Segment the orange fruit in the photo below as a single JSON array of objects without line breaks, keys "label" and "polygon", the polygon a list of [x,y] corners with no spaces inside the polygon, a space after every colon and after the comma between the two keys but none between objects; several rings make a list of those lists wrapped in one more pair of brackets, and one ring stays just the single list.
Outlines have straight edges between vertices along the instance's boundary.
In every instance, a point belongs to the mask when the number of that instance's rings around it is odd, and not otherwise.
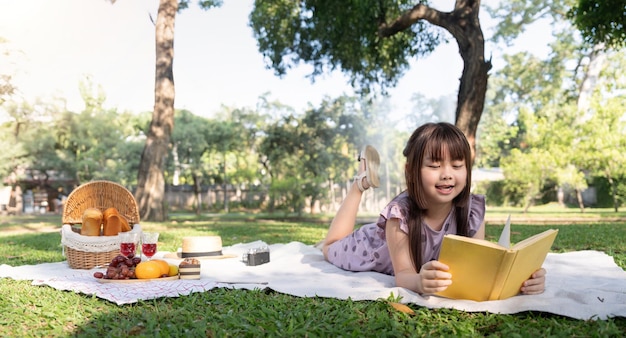
[{"label": "orange fruit", "polygon": [[168,275],[170,269],[169,267],[169,263],[163,260],[160,260],[156,259],[151,261],[158,263],[159,267],[160,266],[161,275]]},{"label": "orange fruit", "polygon": [[161,264],[154,261],[147,261],[145,262],[138,263],[135,269],[135,274],[138,279],[147,279],[158,278],[162,276],[161,269]]}]

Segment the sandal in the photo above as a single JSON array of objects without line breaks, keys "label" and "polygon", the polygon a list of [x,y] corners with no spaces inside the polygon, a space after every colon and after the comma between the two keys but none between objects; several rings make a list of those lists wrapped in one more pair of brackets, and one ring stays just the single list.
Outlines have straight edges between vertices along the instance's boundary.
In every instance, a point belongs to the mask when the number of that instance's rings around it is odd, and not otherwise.
[{"label": "sandal", "polygon": [[[380,158],[378,153],[376,149],[372,146],[366,145],[362,152],[359,154],[358,161],[365,160],[365,170],[357,176],[355,178],[358,187],[361,192],[363,192],[371,187],[376,188],[379,186],[378,170],[380,163]],[[370,187],[365,188],[362,183],[364,177]]]}]

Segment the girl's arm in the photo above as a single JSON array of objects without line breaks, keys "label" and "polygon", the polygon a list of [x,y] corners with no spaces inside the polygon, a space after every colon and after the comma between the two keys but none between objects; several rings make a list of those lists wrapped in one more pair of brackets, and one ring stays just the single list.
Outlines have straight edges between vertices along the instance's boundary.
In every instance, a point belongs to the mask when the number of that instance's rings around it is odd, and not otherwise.
[{"label": "girl's arm", "polygon": [[483,220],[483,222],[478,230],[473,237],[473,238],[480,239],[484,239],[485,237],[485,223]]},{"label": "girl's arm", "polygon": [[451,274],[447,272],[449,266],[437,261],[426,262],[422,267],[418,274],[412,262],[409,247],[409,242],[407,234],[400,229],[400,224],[399,219],[387,219],[385,233],[394,270],[396,284],[397,286],[406,288],[421,294],[427,294],[434,293],[445,290],[451,283]]}]

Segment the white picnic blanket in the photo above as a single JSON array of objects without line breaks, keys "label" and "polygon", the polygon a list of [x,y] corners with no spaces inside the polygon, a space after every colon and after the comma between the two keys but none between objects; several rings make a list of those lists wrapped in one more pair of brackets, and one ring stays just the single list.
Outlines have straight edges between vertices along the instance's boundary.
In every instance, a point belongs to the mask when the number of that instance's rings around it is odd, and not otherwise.
[{"label": "white picnic blanket", "polygon": [[[60,290],[67,290],[92,295],[120,304],[134,303],[140,300],[187,295],[193,292],[205,292],[217,287],[226,287],[252,289],[259,288],[270,288],[279,292],[300,297],[329,297],[341,299],[364,300],[387,299],[390,295],[401,296],[401,303],[411,303],[431,308],[452,308],[472,312],[486,312],[508,314],[526,311],[541,311],[586,320],[604,319],[612,317],[626,317],[626,272],[616,265],[612,257],[597,251],[581,251],[548,255],[544,264],[548,272],[545,292],[541,295],[525,296],[521,295],[504,300],[481,302],[447,299],[435,296],[423,296],[394,285],[394,277],[374,272],[350,272],[342,270],[326,262],[318,249],[298,242],[270,245],[270,263],[256,266],[246,266],[239,257],[250,249],[265,246],[263,242],[258,241],[223,248],[225,254],[235,254],[237,258],[202,261],[201,280],[180,280],[121,284],[115,283],[99,283],[92,274],[103,269],[83,270],[73,270],[64,262],[14,267],[6,265],[0,265],[0,276],[22,280],[33,280],[33,285],[47,285]],[[167,259],[174,263],[180,260]],[[163,252],[156,257],[163,257]]]}]

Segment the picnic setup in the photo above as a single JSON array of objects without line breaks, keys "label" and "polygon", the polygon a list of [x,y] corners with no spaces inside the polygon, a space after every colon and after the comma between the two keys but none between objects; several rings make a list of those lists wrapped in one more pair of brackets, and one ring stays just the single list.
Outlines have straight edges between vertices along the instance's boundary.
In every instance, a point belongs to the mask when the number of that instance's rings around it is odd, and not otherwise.
[{"label": "picnic setup", "polygon": [[[122,306],[140,301],[165,297],[181,297],[198,292],[212,292],[215,288],[266,289],[298,297],[326,297],[339,299],[366,300],[386,299],[392,295],[400,298],[401,302],[431,308],[448,308],[471,312],[485,312],[507,314],[529,311],[545,312],[583,320],[601,320],[614,317],[626,316],[626,272],[616,265],[611,256],[602,252],[589,250],[563,253],[548,253],[543,265],[550,273],[544,293],[537,295],[519,295],[500,300],[477,301],[473,300],[448,298],[436,295],[421,295],[395,285],[393,276],[375,272],[352,272],[343,270],[327,262],[319,248],[299,242],[293,242],[270,245],[262,241],[254,241],[223,247],[220,236],[192,236],[184,238],[178,250],[173,252],[161,251],[157,246],[152,253],[147,245],[139,254],[140,242],[144,245],[155,244],[141,241],[141,224],[132,194],[119,184],[106,181],[92,181],[79,187],[70,194],[63,216],[61,239],[67,261],[18,266],[0,265],[0,277],[18,280],[32,280],[32,285],[57,289],[61,292],[73,292],[88,295]],[[93,236],[81,235],[85,211],[95,209],[104,211],[113,207],[121,217],[110,217],[106,225],[120,230],[117,235],[103,237],[97,231]],[[125,218],[129,225],[117,224],[120,218]],[[165,267],[150,272],[151,265]]]}]

